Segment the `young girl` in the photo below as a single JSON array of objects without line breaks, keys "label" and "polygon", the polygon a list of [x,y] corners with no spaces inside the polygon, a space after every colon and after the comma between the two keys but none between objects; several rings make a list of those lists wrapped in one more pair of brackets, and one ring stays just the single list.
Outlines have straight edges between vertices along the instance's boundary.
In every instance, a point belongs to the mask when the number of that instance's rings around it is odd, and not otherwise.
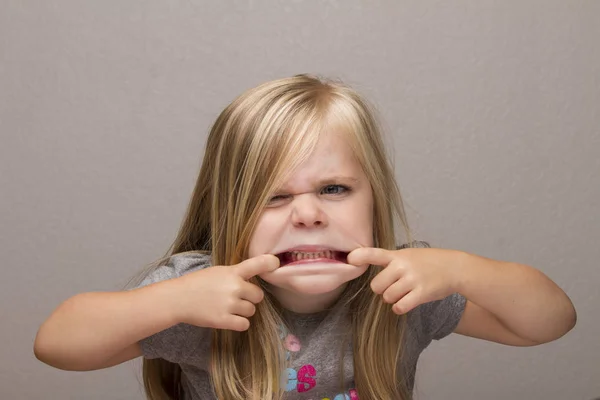
[{"label": "young girl", "polygon": [[387,399],[411,399],[418,357],[433,339],[439,340],[452,332],[514,346],[536,345],[559,338],[575,326],[576,314],[568,296],[541,272],[526,265],[494,260],[456,250],[432,248],[426,243],[413,240],[372,108],[354,91],[341,83],[303,75],[265,83],[240,95],[221,113],[210,132],[203,162],[189,208],[173,246],[134,289],[121,292],[80,294],[67,300],[42,324],[35,342],[35,354],[43,362],[66,370],[89,370],[110,367],[142,355],[144,359],[144,381],[148,399]]}]

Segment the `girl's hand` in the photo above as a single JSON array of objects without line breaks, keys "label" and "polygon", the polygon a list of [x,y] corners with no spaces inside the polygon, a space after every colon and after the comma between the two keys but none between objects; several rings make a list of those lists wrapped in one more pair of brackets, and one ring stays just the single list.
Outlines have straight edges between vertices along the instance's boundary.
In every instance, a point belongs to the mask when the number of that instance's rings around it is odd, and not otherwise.
[{"label": "girl's hand", "polygon": [[249,279],[264,272],[271,271],[279,267],[279,260],[275,255],[266,254],[248,259],[236,265],[230,266],[213,266],[189,273],[173,280],[173,303],[178,321],[196,326],[239,331],[247,330],[250,324],[249,319],[256,311],[255,305],[264,299],[263,290],[253,283],[248,282]]},{"label": "girl's hand", "polygon": [[378,248],[357,248],[348,255],[348,263],[358,266],[363,266],[368,264],[382,266],[383,270],[371,281],[371,287],[374,292],[383,296],[383,300],[387,303],[394,304],[392,308],[396,314],[404,314],[421,304],[442,299],[456,292],[459,285],[459,277],[456,268],[459,252],[453,250],[429,248],[407,248],[399,250],[389,250]]}]

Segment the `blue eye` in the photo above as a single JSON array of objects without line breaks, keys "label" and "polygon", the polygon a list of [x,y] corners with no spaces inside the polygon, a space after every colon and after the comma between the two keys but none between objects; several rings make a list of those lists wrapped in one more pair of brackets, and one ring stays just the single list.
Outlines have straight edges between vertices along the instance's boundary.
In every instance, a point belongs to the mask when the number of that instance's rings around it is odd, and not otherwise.
[{"label": "blue eye", "polygon": [[342,185],[328,185],[323,188],[321,192],[324,194],[339,195],[350,191],[351,190],[349,187]]},{"label": "blue eye", "polygon": [[[353,190],[349,187],[344,185],[334,184],[323,186],[318,194],[330,196],[337,197],[347,194]],[[267,206],[273,207],[274,206],[282,205],[294,196],[290,194],[278,194],[280,195],[275,195],[270,198],[267,204]]]}]

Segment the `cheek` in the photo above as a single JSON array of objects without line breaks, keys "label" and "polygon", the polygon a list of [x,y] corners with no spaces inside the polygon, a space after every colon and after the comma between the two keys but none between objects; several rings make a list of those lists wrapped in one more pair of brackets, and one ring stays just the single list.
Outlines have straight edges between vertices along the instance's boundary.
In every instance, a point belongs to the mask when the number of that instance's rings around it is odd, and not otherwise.
[{"label": "cheek", "polygon": [[273,245],[272,234],[274,230],[273,218],[271,216],[263,214],[259,219],[252,235],[249,247],[249,257],[254,257],[265,253],[270,250],[268,247]]},{"label": "cheek", "polygon": [[371,207],[371,211],[369,212],[368,221],[368,226],[369,238],[370,246],[373,246],[374,242],[374,214]]},{"label": "cheek", "polygon": [[[371,247],[373,246],[373,217],[371,212],[363,209],[358,210],[355,208],[340,210],[337,216],[337,221],[332,222],[340,224],[339,229],[348,235],[348,239],[358,243],[362,246]],[[338,229],[333,224],[332,225],[333,229]],[[354,216],[353,218],[348,217],[349,215]]]},{"label": "cheek", "polygon": [[373,246],[373,225],[374,221],[373,202],[370,193],[364,196],[359,203],[359,208],[353,213],[358,217],[353,222],[353,231],[361,233],[361,242],[366,246]]},{"label": "cheek", "polygon": [[260,238],[261,226],[259,221],[251,237],[248,250],[248,257],[250,258],[254,257],[258,255],[258,249],[260,244],[258,238]]}]

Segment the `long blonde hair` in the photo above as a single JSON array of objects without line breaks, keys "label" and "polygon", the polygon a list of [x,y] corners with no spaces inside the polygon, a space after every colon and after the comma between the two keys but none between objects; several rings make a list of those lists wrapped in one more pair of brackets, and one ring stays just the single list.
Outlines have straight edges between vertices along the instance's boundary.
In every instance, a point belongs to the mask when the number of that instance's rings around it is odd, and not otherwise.
[{"label": "long blonde hair", "polygon": [[[355,91],[341,82],[304,74],[268,82],[244,92],[223,110],[211,128],[201,169],[185,216],[175,241],[162,259],[150,266],[160,266],[170,255],[192,251],[211,252],[213,265],[235,265],[246,258],[251,235],[261,213],[269,198],[290,172],[309,156],[323,130],[334,126],[347,133],[348,141],[371,184],[373,194],[374,246],[394,250],[397,240],[396,223],[401,227],[405,244],[413,242],[400,193],[385,150],[374,108]],[[340,301],[345,301],[348,307],[354,364],[354,383],[361,400],[411,399],[404,371],[399,369],[406,322],[405,317],[394,314],[390,307],[369,289],[369,283],[378,271],[371,267],[363,275],[349,283]],[[264,300],[258,304],[249,331],[212,330],[211,379],[217,397],[224,400],[261,399],[281,399],[280,376],[286,365],[279,331],[282,321],[276,300],[266,291]],[[147,397],[152,400],[181,399],[180,366],[161,359],[144,359],[143,376]],[[259,278],[252,278],[255,284],[265,285]]]}]

